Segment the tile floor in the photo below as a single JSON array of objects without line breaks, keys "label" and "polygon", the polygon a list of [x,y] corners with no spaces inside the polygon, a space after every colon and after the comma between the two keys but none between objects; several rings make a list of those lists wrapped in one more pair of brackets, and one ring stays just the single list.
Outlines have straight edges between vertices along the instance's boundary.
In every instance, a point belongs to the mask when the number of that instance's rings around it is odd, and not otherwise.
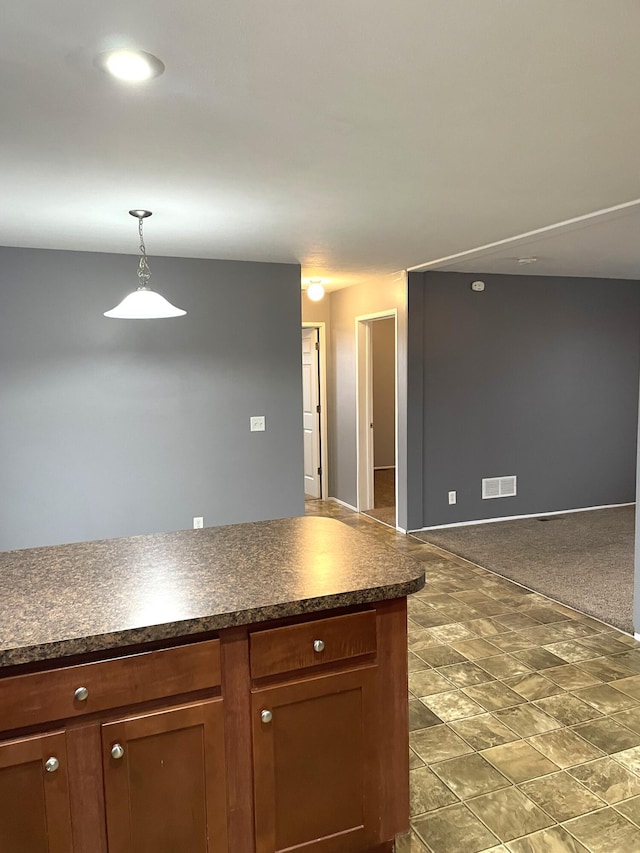
[{"label": "tile floor", "polygon": [[374,507],[365,514],[388,525],[395,527],[396,519],[395,496],[395,469],[380,469],[374,471]]},{"label": "tile floor", "polygon": [[621,632],[478,567],[332,503],[317,501],[307,504],[307,514],[330,515],[425,563],[426,588],[409,599],[409,689],[412,834],[398,853],[499,853],[633,853],[640,850],[640,644]]}]

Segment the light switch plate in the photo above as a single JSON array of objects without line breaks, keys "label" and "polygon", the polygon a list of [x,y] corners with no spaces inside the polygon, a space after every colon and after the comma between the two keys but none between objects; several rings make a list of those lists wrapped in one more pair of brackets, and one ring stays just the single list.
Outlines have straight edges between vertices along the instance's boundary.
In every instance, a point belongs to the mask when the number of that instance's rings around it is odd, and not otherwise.
[{"label": "light switch plate", "polygon": [[251,416],[250,421],[250,427],[251,431],[265,431],[265,416]]},{"label": "light switch plate", "polygon": [[457,500],[457,492],[455,491],[449,491],[448,494],[448,501],[449,505],[453,505],[456,504]]}]

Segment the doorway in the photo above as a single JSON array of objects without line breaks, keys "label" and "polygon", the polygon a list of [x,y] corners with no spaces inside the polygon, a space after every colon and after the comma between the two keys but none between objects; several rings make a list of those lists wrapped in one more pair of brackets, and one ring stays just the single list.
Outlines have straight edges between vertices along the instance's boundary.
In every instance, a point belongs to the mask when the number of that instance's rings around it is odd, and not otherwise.
[{"label": "doorway", "polygon": [[393,527],[397,525],[397,311],[356,317],[357,358],[357,421],[358,510],[381,522]]},{"label": "doorway", "polygon": [[327,491],[326,438],[326,385],[325,324],[302,324],[302,386],[303,408],[304,472],[304,486],[305,500],[325,499]]}]

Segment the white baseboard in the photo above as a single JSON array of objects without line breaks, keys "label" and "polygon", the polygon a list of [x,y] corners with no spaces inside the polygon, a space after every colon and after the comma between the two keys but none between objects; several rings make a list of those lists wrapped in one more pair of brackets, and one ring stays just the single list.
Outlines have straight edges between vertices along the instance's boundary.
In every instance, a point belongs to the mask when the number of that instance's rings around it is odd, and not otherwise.
[{"label": "white baseboard", "polygon": [[335,497],[329,496],[327,499],[353,511],[354,512],[358,512],[358,508],[354,506]]},{"label": "white baseboard", "polygon": [[[329,497],[327,500],[334,502],[342,506],[355,512],[359,512],[356,507],[335,497]],[[394,524],[388,524],[385,522],[379,522],[405,535],[409,532],[406,529]]]},{"label": "white baseboard", "polygon": [[515,520],[553,516],[581,512],[635,505],[635,502],[628,503],[604,505],[571,509],[559,511],[534,513],[522,515],[513,515],[509,516],[458,522],[425,527],[409,530],[410,533],[473,525],[484,524]]},{"label": "white baseboard", "polygon": [[638,633],[634,633],[633,636],[635,640],[640,642],[640,634]]}]

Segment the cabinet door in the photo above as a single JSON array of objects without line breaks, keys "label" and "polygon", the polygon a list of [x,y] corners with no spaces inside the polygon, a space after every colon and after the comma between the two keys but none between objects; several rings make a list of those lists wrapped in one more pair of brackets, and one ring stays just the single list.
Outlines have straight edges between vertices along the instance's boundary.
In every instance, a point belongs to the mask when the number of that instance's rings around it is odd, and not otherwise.
[{"label": "cabinet door", "polygon": [[256,841],[258,853],[270,853],[292,849],[317,853],[347,853],[366,850],[378,841],[378,770],[376,756],[377,706],[376,697],[376,668],[371,667],[255,691],[252,695]]},{"label": "cabinet door", "polygon": [[70,813],[69,806],[66,743],[64,731],[0,743],[0,852],[5,853],[68,853],[72,850]]},{"label": "cabinet door", "polygon": [[167,709],[103,724],[102,735],[108,844],[110,853],[222,853],[227,847],[224,741],[222,700],[218,699]]}]

